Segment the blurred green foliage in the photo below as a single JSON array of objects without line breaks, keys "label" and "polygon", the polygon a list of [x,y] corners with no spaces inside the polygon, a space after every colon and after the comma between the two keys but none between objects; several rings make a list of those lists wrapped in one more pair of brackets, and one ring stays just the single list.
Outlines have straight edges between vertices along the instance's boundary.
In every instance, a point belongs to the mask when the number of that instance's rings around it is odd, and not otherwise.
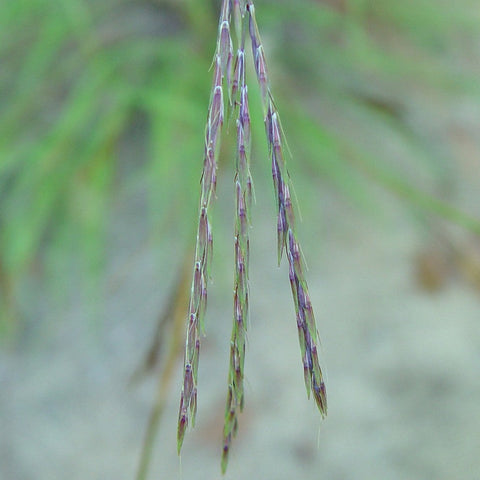
[{"label": "blurred green foliage", "polygon": [[[203,132],[211,79],[208,72],[216,41],[218,2],[184,1],[68,0],[18,0],[0,3],[0,299],[2,322],[13,315],[20,285],[34,268],[48,278],[49,266],[61,264],[66,270],[80,264],[79,274],[100,270],[116,202],[131,189],[140,188],[148,198],[146,212],[150,241],[156,241],[167,231],[181,238],[194,230],[203,150]],[[476,222],[432,199],[423,201],[413,176],[370,151],[342,119],[368,126],[372,142],[376,135],[405,139],[420,162],[434,176],[448,176],[448,160],[439,163],[436,150],[405,120],[402,96],[413,87],[423,91],[478,94],[478,79],[458,54],[474,42],[478,21],[476,2],[436,0],[333,0],[257,1],[257,16],[266,46],[274,92],[296,161],[291,163],[297,188],[316,189],[319,182],[336,187],[356,204],[371,205],[370,183],[373,179],[412,202],[478,228]],[[260,158],[266,151],[260,110],[253,120],[254,149]],[[143,132],[133,139],[130,159],[121,151],[135,125]]]}]

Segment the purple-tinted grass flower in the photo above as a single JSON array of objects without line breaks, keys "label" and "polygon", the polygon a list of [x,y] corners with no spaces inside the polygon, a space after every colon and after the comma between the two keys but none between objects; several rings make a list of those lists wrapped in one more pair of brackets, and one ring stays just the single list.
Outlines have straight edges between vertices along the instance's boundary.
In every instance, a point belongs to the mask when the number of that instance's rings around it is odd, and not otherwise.
[{"label": "purple-tinted grass flower", "polygon": [[[291,181],[287,170],[284,149],[285,140],[279,114],[270,89],[265,53],[255,16],[253,0],[223,0],[218,29],[217,45],[213,63],[213,80],[205,131],[205,145],[197,236],[187,326],[183,378],[178,421],[177,446],[179,453],[189,423],[194,425],[197,406],[197,387],[200,337],[204,330],[204,320],[207,301],[207,291],[213,243],[208,213],[211,201],[215,194],[218,151],[225,112],[225,85],[230,108],[237,113],[236,126],[236,153],[234,187],[235,202],[233,323],[231,336],[227,396],[225,412],[221,469],[225,472],[232,440],[238,430],[238,418],[244,404],[244,372],[246,339],[249,309],[249,236],[253,187],[250,166],[251,125],[246,77],[246,58],[245,47],[246,35],[250,37],[255,70],[263,105],[265,129],[269,151],[277,213],[277,252],[279,265],[284,252],[287,259],[307,395],[312,393],[321,415],[326,415],[327,405],[325,385],[318,357],[318,335],[304,271],[301,249],[295,233],[295,220]],[[234,58],[230,24],[233,11],[236,36],[236,53]],[[248,26],[245,18],[248,14]]]},{"label": "purple-tinted grass flower", "polygon": [[280,261],[284,250],[289,263],[289,276],[296,314],[300,347],[304,372],[305,383],[308,397],[311,391],[322,416],[326,415],[327,409],[326,390],[318,358],[317,347],[318,335],[303,268],[300,247],[295,234],[295,222],[294,213],[290,191],[290,178],[287,171],[285,158],[283,152],[283,133],[279,115],[270,90],[264,51],[255,17],[255,9],[252,1],[248,0],[245,5],[249,15],[249,28],[257,80],[259,84],[265,113],[265,127],[272,167],[272,175],[277,208],[277,223],[278,261]]},{"label": "purple-tinted grass flower", "polygon": [[[237,128],[237,147],[235,177],[235,222],[234,245],[234,306],[230,353],[230,362],[228,378],[228,392],[225,413],[223,440],[222,460],[221,465],[223,473],[226,469],[231,442],[236,433],[238,426],[238,414],[243,409],[244,401],[244,371],[246,331],[248,318],[248,284],[249,250],[250,209],[252,201],[252,181],[249,167],[250,159],[250,118],[248,102],[248,91],[246,83],[245,60],[245,37],[242,26],[242,17],[235,22],[240,26],[237,30],[242,32],[236,56],[232,89],[232,97],[237,101],[238,113],[236,124]],[[236,15],[241,15],[242,9],[233,10]],[[239,101],[235,98],[239,91]]]},{"label": "purple-tinted grass flower", "polygon": [[189,422],[194,425],[197,406],[197,385],[200,344],[200,337],[204,330],[204,319],[207,297],[207,288],[213,241],[208,215],[208,211],[212,197],[215,196],[217,161],[220,134],[224,121],[224,95],[223,84],[226,79],[228,91],[230,90],[232,54],[232,44],[230,36],[230,0],[224,0],[219,25],[219,31],[216,52],[214,58],[214,68],[212,88],[206,123],[204,161],[201,183],[200,209],[189,309],[189,315],[186,331],[186,339],[184,363],[184,378],[181,395],[177,433],[177,448],[179,453],[183,442],[185,432]]}]

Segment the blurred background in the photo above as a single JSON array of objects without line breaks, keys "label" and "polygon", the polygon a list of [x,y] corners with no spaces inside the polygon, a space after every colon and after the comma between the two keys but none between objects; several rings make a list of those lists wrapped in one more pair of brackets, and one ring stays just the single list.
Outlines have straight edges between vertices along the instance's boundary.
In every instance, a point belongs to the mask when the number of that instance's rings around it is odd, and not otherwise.
[{"label": "blurred background", "polygon": [[[479,477],[480,423],[480,176],[480,6],[475,0],[295,0],[257,0],[255,9],[268,60],[271,84],[292,154],[289,166],[302,219],[297,228],[309,269],[307,275],[322,342],[330,415],[322,422],[312,401],[306,398],[286,264],[277,269],[275,204],[259,94],[252,67],[248,72],[253,135],[252,166],[256,197],[251,235],[251,315],[246,365],[246,404],[226,478],[309,479],[470,479]],[[190,266],[196,226],[206,113],[211,85],[210,67],[215,45],[220,1],[21,0],[0,3],[0,478],[17,480],[67,478],[135,479],[153,404],[163,401],[157,439],[153,444],[148,478],[220,478],[221,437],[227,377],[233,278],[233,119],[224,128],[217,193],[211,215],[214,237],[213,272],[200,365],[198,423],[187,435],[180,460],[176,454],[176,426],[181,380],[181,345],[189,285],[181,273]]]}]

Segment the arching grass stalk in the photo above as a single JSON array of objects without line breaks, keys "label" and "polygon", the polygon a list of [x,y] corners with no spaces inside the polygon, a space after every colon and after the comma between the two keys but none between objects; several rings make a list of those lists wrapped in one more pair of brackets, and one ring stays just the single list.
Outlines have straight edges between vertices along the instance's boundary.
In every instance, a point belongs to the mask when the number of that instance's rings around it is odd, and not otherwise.
[{"label": "arching grass stalk", "polygon": [[309,296],[300,247],[295,230],[295,222],[291,194],[291,181],[287,170],[283,147],[284,141],[284,136],[278,111],[275,105],[270,88],[264,50],[255,16],[255,9],[252,1],[246,1],[246,7],[249,17],[249,30],[256,73],[260,88],[264,111],[264,119],[267,139],[269,150],[278,216],[277,222],[278,258],[279,263],[284,250],[289,263],[289,276],[296,313],[297,325],[304,372],[304,377],[308,397],[312,391],[316,403],[323,417],[327,412],[327,403],[325,386],[318,358],[318,351],[317,344],[318,336],[311,302]]},{"label": "arching grass stalk", "polygon": [[223,84],[225,78],[230,84],[230,75],[233,50],[229,29],[230,19],[230,4],[228,0],[223,1],[219,25],[217,45],[213,63],[214,72],[211,96],[208,111],[205,138],[204,162],[201,183],[200,211],[196,243],[194,267],[191,289],[186,334],[186,340],[184,362],[184,377],[181,394],[177,435],[177,448],[179,453],[189,421],[194,425],[197,405],[197,384],[200,343],[200,333],[204,331],[204,316],[207,299],[207,282],[209,275],[209,264],[212,251],[212,235],[208,215],[208,210],[212,197],[215,193],[217,162],[221,131],[224,120],[224,97]]},{"label": "arching grass stalk", "polygon": [[234,291],[233,322],[230,351],[230,361],[228,377],[228,388],[223,435],[222,472],[226,470],[231,441],[237,430],[238,420],[238,413],[243,409],[244,399],[244,369],[246,332],[248,317],[249,236],[248,232],[251,222],[250,212],[252,200],[252,180],[249,167],[250,159],[250,117],[248,103],[248,89],[246,83],[245,60],[245,39],[246,33],[243,27],[243,19],[245,12],[245,2],[234,1],[234,16],[239,44],[235,59],[232,87],[232,100],[238,108],[238,115],[236,123],[237,140],[236,163],[234,183],[235,187],[235,218],[234,241]]},{"label": "arching grass stalk", "polygon": [[[214,77],[207,119],[199,220],[186,335],[184,374],[179,413],[177,446],[180,451],[189,421],[194,425],[197,402],[197,384],[199,349],[207,297],[208,268],[212,247],[212,237],[208,214],[208,208],[215,189],[219,139],[224,117],[224,82],[227,89],[231,108],[237,111],[236,130],[237,142],[234,184],[235,196],[233,322],[231,338],[227,396],[223,434],[222,473],[226,470],[231,443],[238,426],[238,416],[244,405],[244,372],[246,332],[248,316],[249,239],[250,217],[252,198],[252,180],[250,172],[250,120],[246,74],[245,42],[248,30],[251,42],[255,68],[264,110],[264,120],[272,170],[277,210],[278,260],[279,264],[284,251],[289,263],[289,276],[295,307],[307,395],[312,393],[322,416],[326,415],[327,407],[325,386],[319,362],[317,345],[318,335],[304,272],[304,266],[295,229],[295,222],[291,194],[291,182],[287,170],[283,147],[285,141],[278,111],[274,103],[268,80],[266,60],[255,17],[253,1],[243,0],[223,0],[219,24],[216,50],[214,58]],[[237,49],[232,73],[233,45],[230,30],[232,11],[235,22]]]}]

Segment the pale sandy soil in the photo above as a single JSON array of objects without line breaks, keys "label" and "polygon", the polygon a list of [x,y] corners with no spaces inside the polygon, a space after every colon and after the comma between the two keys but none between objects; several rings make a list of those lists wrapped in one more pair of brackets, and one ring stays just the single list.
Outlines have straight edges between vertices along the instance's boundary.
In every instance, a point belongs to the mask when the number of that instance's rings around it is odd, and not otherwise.
[{"label": "pale sandy soil", "polygon": [[[474,480],[480,478],[480,295],[453,267],[442,290],[427,294],[415,281],[415,256],[432,240],[410,213],[381,191],[376,201],[384,204],[383,214],[377,217],[346,206],[329,191],[319,191],[314,208],[305,208],[301,234],[309,267],[308,278],[322,342],[330,411],[326,420],[321,421],[312,401],[306,398],[292,302],[290,296],[286,264],[276,269],[275,230],[270,181],[265,194],[259,192],[252,234],[251,315],[246,366],[246,404],[225,479],[432,480]],[[141,249],[128,261],[137,241],[143,241],[142,202],[128,202],[129,207],[119,206],[120,217],[112,235],[107,281],[114,284],[98,308],[95,321],[89,320],[91,312],[84,299],[73,294],[68,308],[53,307],[43,296],[41,286],[33,284],[25,331],[15,344],[0,350],[0,478],[4,480],[108,480],[133,479],[145,428],[155,389],[154,377],[132,389],[126,385],[150,341],[157,317],[165,305],[178,255],[173,241],[165,241],[160,252],[152,248]],[[210,288],[207,329],[200,360],[198,425],[187,435],[180,461],[176,454],[176,426],[181,370],[180,359],[156,444],[150,478],[210,480],[220,478],[220,441],[225,397],[231,310],[230,202],[219,202],[216,223],[214,281]],[[428,118],[435,118],[425,135],[450,137],[457,170],[453,198],[478,217],[479,144],[472,132],[480,132],[478,105],[466,104],[442,107],[437,115],[419,105],[411,110],[411,124],[428,125]],[[464,239],[468,235],[454,228],[454,239]],[[228,195],[229,179],[220,194]]]},{"label": "pale sandy soil", "polygon": [[[373,220],[324,198],[317,226],[304,227],[311,293],[319,324],[328,379],[329,415],[321,422],[312,401],[306,400],[286,268],[275,268],[273,215],[258,213],[252,236],[252,272],[251,319],[247,357],[247,401],[226,479],[262,478],[267,479],[477,479],[480,474],[480,308],[479,296],[462,281],[453,277],[442,291],[431,295],[419,290],[413,279],[413,259],[425,238],[400,208],[389,206],[387,220]],[[107,297],[98,329],[88,322],[86,311],[79,302],[47,319],[48,306],[39,301],[41,319],[50,326],[49,330],[37,325],[33,312],[28,331],[15,347],[1,351],[0,376],[0,478],[7,480],[92,479],[133,479],[155,385],[153,378],[131,390],[126,384],[149,340],[157,316],[166,297],[169,283],[165,282],[172,265],[171,255],[146,252],[138,255],[125,280]],[[230,322],[230,259],[220,258],[229,247],[219,245],[229,240],[227,227],[217,233],[218,252],[208,311],[207,337],[203,345],[200,368],[198,426],[187,435],[180,462],[176,454],[176,421],[180,379],[178,368],[156,446],[150,478],[207,479],[220,478],[219,466],[221,425],[223,416]]]}]

